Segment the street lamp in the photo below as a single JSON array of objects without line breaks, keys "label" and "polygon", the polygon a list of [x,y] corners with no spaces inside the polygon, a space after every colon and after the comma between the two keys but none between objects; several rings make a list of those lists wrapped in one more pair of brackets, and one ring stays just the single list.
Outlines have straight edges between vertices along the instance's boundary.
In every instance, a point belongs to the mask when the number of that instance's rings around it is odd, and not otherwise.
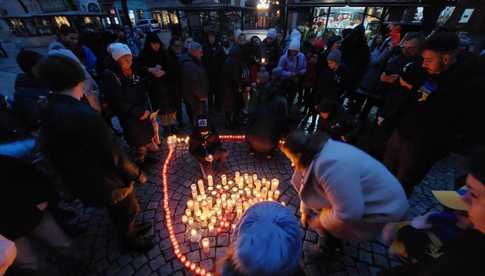
[{"label": "street lamp", "polygon": [[268,10],[270,4],[268,0],[259,0],[256,7],[258,11],[259,10]]}]

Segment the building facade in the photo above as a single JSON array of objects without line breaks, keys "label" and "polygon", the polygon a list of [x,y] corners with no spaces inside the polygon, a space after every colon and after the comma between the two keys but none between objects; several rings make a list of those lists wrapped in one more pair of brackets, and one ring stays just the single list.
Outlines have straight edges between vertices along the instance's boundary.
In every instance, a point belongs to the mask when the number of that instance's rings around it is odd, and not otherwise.
[{"label": "building facade", "polygon": [[67,25],[75,29],[81,30],[87,26],[95,28],[102,28],[106,26],[108,22],[111,24],[109,17],[102,9],[97,0],[31,0],[0,0],[1,25],[0,36],[4,39],[14,39],[21,42],[25,46],[42,46],[49,42],[62,25]]}]

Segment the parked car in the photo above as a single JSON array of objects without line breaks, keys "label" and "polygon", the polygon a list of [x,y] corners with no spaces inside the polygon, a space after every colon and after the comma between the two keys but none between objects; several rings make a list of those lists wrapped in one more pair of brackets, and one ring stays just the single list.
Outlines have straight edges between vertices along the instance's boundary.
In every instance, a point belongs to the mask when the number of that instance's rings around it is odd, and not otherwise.
[{"label": "parked car", "polygon": [[141,19],[137,21],[136,27],[139,28],[145,32],[159,32],[161,29],[160,23],[155,19]]}]

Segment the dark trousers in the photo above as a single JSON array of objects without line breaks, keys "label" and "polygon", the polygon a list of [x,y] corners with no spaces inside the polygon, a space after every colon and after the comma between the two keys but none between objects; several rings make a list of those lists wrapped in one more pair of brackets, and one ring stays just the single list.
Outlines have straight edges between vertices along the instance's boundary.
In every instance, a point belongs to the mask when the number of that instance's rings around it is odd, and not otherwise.
[{"label": "dark trousers", "polygon": [[136,196],[133,191],[125,198],[116,204],[107,207],[108,213],[113,223],[121,235],[125,235],[129,234],[132,230],[134,220],[136,214],[140,213],[140,207]]},{"label": "dark trousers", "polygon": [[386,152],[384,156],[384,163],[400,182],[408,195],[411,194],[415,186],[419,184],[425,177],[428,172],[431,168],[433,164],[439,157],[432,156],[432,149],[425,149],[425,147],[419,145],[401,136],[396,129],[389,140],[386,148]]}]

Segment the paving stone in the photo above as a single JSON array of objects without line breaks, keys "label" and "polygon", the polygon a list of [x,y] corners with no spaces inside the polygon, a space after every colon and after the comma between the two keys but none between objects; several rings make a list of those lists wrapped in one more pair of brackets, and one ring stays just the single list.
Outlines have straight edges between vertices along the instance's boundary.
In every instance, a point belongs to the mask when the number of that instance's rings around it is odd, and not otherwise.
[{"label": "paving stone", "polygon": [[152,260],[151,260],[149,264],[152,269],[153,270],[155,271],[160,267],[166,263],[163,257],[161,256],[157,258],[156,258]]},{"label": "paving stone", "polygon": [[128,265],[124,267],[115,275],[124,276],[132,276],[135,272],[135,270],[129,265]]},{"label": "paving stone", "polygon": [[[172,267],[170,263],[168,263],[164,265],[160,267],[159,267],[157,271],[158,275],[163,276],[169,275],[173,273],[173,271]],[[182,268],[181,266],[180,268]]]},{"label": "paving stone", "polygon": [[147,264],[146,264],[138,270],[134,275],[137,276],[146,276],[151,274],[152,272]]},{"label": "paving stone", "polygon": [[134,259],[132,262],[132,266],[137,270],[146,263],[148,262],[148,260],[144,255],[140,255],[135,258]]},{"label": "paving stone", "polygon": [[199,250],[194,251],[190,252],[187,255],[187,257],[190,261],[195,262],[199,262],[200,260],[200,254]]}]

